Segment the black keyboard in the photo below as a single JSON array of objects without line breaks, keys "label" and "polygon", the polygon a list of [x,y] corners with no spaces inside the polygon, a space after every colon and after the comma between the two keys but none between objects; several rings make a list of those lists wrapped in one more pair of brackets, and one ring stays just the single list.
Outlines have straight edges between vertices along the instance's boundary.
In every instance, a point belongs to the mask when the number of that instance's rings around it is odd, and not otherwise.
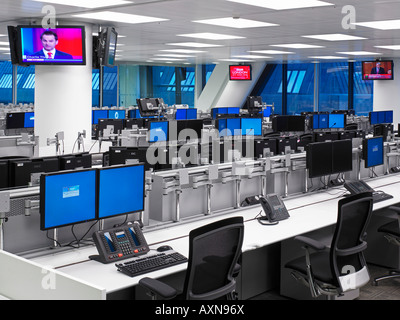
[{"label": "black keyboard", "polygon": [[393,197],[392,195],[382,192],[374,192],[372,196],[373,196],[373,203],[376,203],[390,199],[394,198]]},{"label": "black keyboard", "polygon": [[116,264],[117,270],[131,277],[166,268],[172,266],[187,262],[188,260],[186,257],[177,252],[170,253],[161,253],[148,257],[144,257],[136,258],[132,260],[122,263]]}]

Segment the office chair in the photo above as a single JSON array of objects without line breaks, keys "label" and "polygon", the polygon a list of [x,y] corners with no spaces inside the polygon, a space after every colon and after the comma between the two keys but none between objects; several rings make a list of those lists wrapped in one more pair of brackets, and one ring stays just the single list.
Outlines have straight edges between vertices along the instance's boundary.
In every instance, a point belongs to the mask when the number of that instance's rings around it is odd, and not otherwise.
[{"label": "office chair", "polygon": [[313,299],[325,294],[329,298],[333,296],[339,296],[348,291],[359,288],[367,284],[370,278],[363,252],[367,247],[367,243],[365,242],[366,228],[369,222],[372,211],[373,202],[371,193],[363,193],[341,199],[338,204],[338,217],[330,248],[319,242],[304,236],[298,236],[295,239],[304,243],[304,248],[306,252],[306,256],[295,259],[287,263],[285,267],[291,269],[294,278],[309,287]]},{"label": "office chair", "polygon": [[[400,246],[400,235],[399,220],[395,220],[395,221],[387,223],[378,228],[378,232],[381,232],[385,234],[384,236],[388,241],[390,243],[395,245]],[[384,280],[389,279],[400,277],[400,270],[390,270],[388,274],[383,276],[378,277],[373,280],[372,284],[376,286],[378,285],[380,281]],[[388,208],[394,211],[400,215],[400,208],[392,206]]]},{"label": "office chair", "polygon": [[238,260],[240,256],[243,240],[244,230],[243,217],[235,217],[223,220],[192,230],[189,234],[189,247],[188,266],[185,278],[183,292],[179,294],[178,290],[157,280],[147,277],[140,280],[139,285],[146,289],[147,293],[155,300],[158,297],[165,299],[200,300],[212,300],[225,297],[229,300],[235,298],[236,277],[238,273],[239,267]]}]

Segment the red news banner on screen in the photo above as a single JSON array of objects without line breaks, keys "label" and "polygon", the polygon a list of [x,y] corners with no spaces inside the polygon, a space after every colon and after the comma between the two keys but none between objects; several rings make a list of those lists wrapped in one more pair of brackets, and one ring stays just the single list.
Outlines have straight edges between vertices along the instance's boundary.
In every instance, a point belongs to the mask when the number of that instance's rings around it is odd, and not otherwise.
[{"label": "red news banner on screen", "polygon": [[230,66],[230,80],[241,80],[245,81],[248,80],[252,80],[251,70],[251,66],[249,65],[246,65],[242,66]]}]

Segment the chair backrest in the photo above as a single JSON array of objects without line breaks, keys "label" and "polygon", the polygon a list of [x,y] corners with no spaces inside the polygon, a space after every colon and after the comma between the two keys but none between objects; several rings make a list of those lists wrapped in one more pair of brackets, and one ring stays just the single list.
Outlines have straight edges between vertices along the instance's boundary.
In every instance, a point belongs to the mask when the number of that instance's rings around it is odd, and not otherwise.
[{"label": "chair backrest", "polygon": [[218,298],[231,293],[235,287],[235,280],[232,275],[241,253],[244,233],[243,217],[234,217],[215,222],[191,231],[189,235],[189,246],[188,267],[185,280],[184,291],[185,298],[189,300],[210,300]]},{"label": "chair backrest", "polygon": [[340,200],[338,206],[338,217],[336,226],[330,249],[330,258],[331,268],[334,278],[338,283],[334,284],[341,288],[343,292],[361,287],[369,281],[369,275],[363,252],[367,247],[365,240],[366,229],[368,225],[372,213],[373,201],[371,193],[362,193]]}]

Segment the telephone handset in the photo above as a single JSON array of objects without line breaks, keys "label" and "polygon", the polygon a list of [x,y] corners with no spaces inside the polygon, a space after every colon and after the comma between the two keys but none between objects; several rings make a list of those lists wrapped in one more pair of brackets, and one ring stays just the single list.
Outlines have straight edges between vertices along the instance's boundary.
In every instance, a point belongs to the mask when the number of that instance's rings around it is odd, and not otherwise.
[{"label": "telephone handset", "polygon": [[121,260],[144,254],[150,251],[149,247],[145,239],[139,224],[138,222],[134,222],[134,223],[111,229],[94,232],[92,236],[99,254],[88,257],[92,260],[98,261],[105,264],[112,263]]},{"label": "telephone handset", "polygon": [[[287,209],[282,200],[277,194],[270,194],[265,197],[261,196],[258,197],[264,211],[265,215],[259,218],[258,217],[258,221],[263,224],[272,225],[276,225],[279,221],[284,220],[289,218],[290,216]],[[263,222],[267,219],[267,223]]]}]

